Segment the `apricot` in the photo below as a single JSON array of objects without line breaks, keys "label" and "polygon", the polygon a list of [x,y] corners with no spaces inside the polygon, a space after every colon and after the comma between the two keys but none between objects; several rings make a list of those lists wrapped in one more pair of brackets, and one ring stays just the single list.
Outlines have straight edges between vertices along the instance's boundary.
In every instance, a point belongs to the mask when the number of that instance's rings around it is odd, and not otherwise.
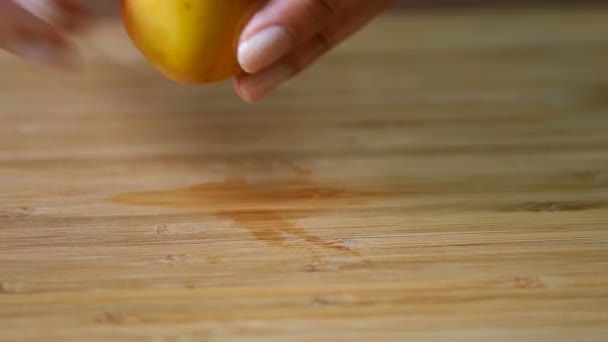
[{"label": "apricot", "polygon": [[235,75],[241,71],[237,59],[237,47],[240,34],[253,13],[256,0],[122,0],[122,11],[125,30],[135,46],[151,64],[167,77],[177,82],[191,84],[219,82]]}]

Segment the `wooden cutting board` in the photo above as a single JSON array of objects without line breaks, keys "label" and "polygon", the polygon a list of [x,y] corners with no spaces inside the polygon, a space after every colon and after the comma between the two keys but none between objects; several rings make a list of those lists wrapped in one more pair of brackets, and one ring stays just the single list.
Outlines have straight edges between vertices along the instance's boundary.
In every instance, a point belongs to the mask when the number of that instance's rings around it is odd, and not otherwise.
[{"label": "wooden cutting board", "polygon": [[85,44],[90,48],[83,71],[67,74],[35,67],[3,56],[0,64],[0,341],[212,341],[235,340],[313,341],[489,341],[601,341],[608,331],[608,8],[562,10],[415,12],[385,17],[269,99],[251,107],[239,101],[227,84],[208,87],[187,87],[168,82],[137,57],[111,26],[101,26]]}]

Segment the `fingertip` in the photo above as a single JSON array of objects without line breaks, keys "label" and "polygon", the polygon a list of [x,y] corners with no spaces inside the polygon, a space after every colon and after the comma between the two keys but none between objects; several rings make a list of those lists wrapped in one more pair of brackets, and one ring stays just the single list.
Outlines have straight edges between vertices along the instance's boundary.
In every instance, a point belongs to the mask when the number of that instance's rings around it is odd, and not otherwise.
[{"label": "fingertip", "polygon": [[273,92],[282,84],[288,80],[294,75],[294,71],[291,66],[284,64],[278,64],[259,73],[238,77],[235,84],[237,88],[237,92],[242,99],[250,103],[254,103],[259,101]]},{"label": "fingertip", "polygon": [[250,97],[248,92],[244,91],[242,86],[241,81],[245,76],[238,76],[234,78],[233,84],[236,94],[245,102],[249,104],[252,104],[258,101],[257,100]]}]

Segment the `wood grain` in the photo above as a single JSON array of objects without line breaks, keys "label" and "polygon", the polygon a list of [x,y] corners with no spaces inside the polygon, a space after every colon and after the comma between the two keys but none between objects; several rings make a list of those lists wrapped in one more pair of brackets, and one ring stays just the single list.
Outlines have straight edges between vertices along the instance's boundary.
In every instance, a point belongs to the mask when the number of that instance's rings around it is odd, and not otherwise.
[{"label": "wood grain", "polygon": [[31,66],[4,56],[0,64],[0,341],[230,341],[234,340],[315,341],[488,341],[602,341],[608,332],[608,229],[608,9],[444,12],[388,15],[260,105],[249,106],[236,99],[228,84],[194,88],[169,83],[138,58],[111,26],[101,26],[83,46],[90,48],[84,71],[68,74]]}]

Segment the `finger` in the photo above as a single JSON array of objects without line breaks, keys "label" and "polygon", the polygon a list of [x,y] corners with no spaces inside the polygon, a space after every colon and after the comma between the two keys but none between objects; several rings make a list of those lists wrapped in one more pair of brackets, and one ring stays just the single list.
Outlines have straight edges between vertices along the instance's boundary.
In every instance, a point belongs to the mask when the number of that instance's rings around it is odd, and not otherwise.
[{"label": "finger", "polygon": [[243,70],[249,73],[254,73],[264,69],[283,57],[296,47],[333,22],[335,17],[359,1],[349,0],[269,0],[256,14],[247,26],[242,35],[238,51],[239,61]]},{"label": "finger", "polygon": [[35,62],[53,65],[63,67],[69,67],[75,64],[74,54],[69,43],[55,26],[43,20],[27,10],[19,3],[11,1],[2,1],[0,5],[0,48],[10,52],[22,58]]},{"label": "finger", "polygon": [[16,28],[28,26],[37,30],[48,30],[53,28],[48,24],[33,16],[32,13],[27,12],[24,8],[20,6],[15,2],[6,0],[4,1],[0,1],[0,36],[11,33]]},{"label": "finger", "polygon": [[121,6],[120,1],[115,0],[111,1],[87,0],[80,0],[79,3],[88,13],[92,13],[99,18],[116,17],[120,16],[121,11],[119,6]]},{"label": "finger", "polygon": [[60,10],[59,19],[60,26],[66,29],[73,32],[78,32],[86,28],[86,24],[91,20],[91,16],[87,9],[79,1],[69,0],[54,0]]},{"label": "finger", "polygon": [[61,29],[75,32],[81,29],[83,29],[88,18],[88,13],[79,2],[72,0],[14,0],[15,2],[35,16],[49,24]]},{"label": "finger", "polygon": [[238,94],[247,102],[253,102],[257,101],[274,90],[281,84],[296,76],[337,45],[353,35],[392,3],[392,0],[379,0],[372,2],[367,2],[360,7],[353,8],[336,18],[336,22],[314,35],[306,42],[302,44],[276,64],[258,73],[249,75],[242,75],[236,78],[235,85]]}]

